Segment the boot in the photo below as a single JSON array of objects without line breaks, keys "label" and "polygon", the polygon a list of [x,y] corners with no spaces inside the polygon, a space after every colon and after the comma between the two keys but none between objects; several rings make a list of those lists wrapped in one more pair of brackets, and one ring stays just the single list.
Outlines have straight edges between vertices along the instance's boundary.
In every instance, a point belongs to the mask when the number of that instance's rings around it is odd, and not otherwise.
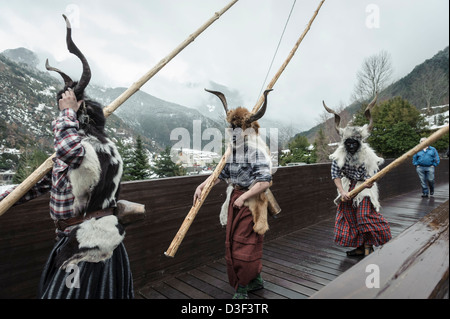
[{"label": "boot", "polygon": [[261,274],[257,274],[259,275],[251,281],[250,282],[247,286],[247,291],[249,292],[261,289],[265,288],[264,287],[264,281],[262,278]]},{"label": "boot", "polygon": [[247,286],[243,286],[239,285],[235,293],[232,298],[233,299],[249,299],[247,291]]},{"label": "boot", "polygon": [[364,256],[367,256],[373,252],[374,250],[372,245],[364,245]]}]

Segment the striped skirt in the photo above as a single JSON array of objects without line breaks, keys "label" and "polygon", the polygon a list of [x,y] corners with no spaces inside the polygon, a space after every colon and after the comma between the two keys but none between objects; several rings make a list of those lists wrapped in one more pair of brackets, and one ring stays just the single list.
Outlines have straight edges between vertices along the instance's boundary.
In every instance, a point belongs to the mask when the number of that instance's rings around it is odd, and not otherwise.
[{"label": "striped skirt", "polygon": [[55,245],[44,268],[39,285],[38,298],[43,299],[134,299],[133,284],[128,255],[122,242],[114,251],[112,257],[102,262],[95,263],[87,262],[80,262],[76,265],[69,265],[65,270],[54,267],[55,258],[61,248],[67,241],[67,237],[63,237]]},{"label": "striped skirt", "polygon": [[[392,238],[389,224],[385,218],[379,213],[375,209],[369,197],[365,197],[358,206],[354,206],[352,201],[343,202],[341,201],[338,206],[335,222],[335,236],[334,240],[336,244],[346,247],[359,247],[364,244],[376,246],[382,245],[389,241]],[[356,181],[351,181],[349,192],[355,188]]]}]

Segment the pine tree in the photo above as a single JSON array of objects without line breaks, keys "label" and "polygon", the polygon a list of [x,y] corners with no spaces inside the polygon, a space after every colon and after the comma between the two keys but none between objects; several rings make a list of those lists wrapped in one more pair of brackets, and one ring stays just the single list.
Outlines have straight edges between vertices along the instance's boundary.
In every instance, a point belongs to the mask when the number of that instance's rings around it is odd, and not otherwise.
[{"label": "pine tree", "polygon": [[402,155],[417,144],[420,138],[420,133],[424,126],[424,122],[418,110],[406,100],[399,97],[395,97],[377,105],[372,112],[374,122],[374,126],[368,141],[371,146],[380,154],[386,158],[394,158]]},{"label": "pine tree", "polygon": [[151,167],[151,171],[155,174],[160,178],[165,177],[182,176],[186,173],[184,168],[180,165],[173,162],[171,158],[170,152],[170,148],[166,146],[166,149],[160,154],[159,158],[155,160],[155,165]]},{"label": "pine tree", "polygon": [[121,156],[123,161],[123,170],[122,181],[130,181],[134,179],[132,175],[131,174],[132,165],[134,160],[133,159],[133,148],[124,144],[119,140],[116,144],[116,145]]},{"label": "pine tree", "polygon": [[139,135],[136,140],[136,146],[131,156],[131,162],[129,168],[129,174],[130,180],[143,180],[149,177],[149,173],[150,165],[142,143],[142,139]]},{"label": "pine tree", "polygon": [[311,158],[310,152],[308,148],[309,146],[309,142],[305,136],[298,135],[291,141],[290,141],[288,146],[290,151],[289,154],[281,155],[280,162],[281,166],[284,166],[290,163],[309,163],[307,164],[313,163],[314,159],[315,158]]}]

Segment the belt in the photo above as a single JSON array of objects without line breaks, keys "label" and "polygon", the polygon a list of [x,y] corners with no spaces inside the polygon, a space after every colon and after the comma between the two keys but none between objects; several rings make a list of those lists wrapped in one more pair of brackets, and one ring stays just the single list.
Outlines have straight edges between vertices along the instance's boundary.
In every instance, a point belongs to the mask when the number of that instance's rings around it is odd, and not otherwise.
[{"label": "belt", "polygon": [[239,185],[234,184],[232,185],[235,190],[244,191],[248,191],[249,189],[248,187],[244,187]]},{"label": "belt", "polygon": [[68,227],[76,225],[82,223],[83,221],[88,220],[92,218],[99,218],[111,215],[115,214],[114,213],[114,208],[107,208],[105,209],[104,209],[88,213],[87,213],[83,216],[79,216],[63,220],[56,220],[54,221],[55,225],[58,230],[63,231]]}]

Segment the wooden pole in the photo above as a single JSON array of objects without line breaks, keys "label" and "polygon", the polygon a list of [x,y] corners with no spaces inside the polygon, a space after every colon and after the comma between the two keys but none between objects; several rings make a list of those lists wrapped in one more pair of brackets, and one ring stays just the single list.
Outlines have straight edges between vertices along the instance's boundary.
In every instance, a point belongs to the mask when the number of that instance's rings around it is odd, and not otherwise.
[{"label": "wooden pole", "polygon": [[[131,96],[136,92],[180,52],[191,43],[205,30],[238,1],[239,0],[233,0],[220,11],[215,13],[213,17],[206,22],[178,46],[168,55],[164,58],[155,66],[124,92],[109,105],[103,109],[106,118],[110,115]],[[40,180],[52,169],[53,163],[52,159],[57,155],[53,154],[37,169],[19,185],[6,197],[0,202],[0,217],[10,208],[36,184]]]},{"label": "wooden pole", "polygon": [[[164,254],[169,257],[174,257],[180,245],[193,221],[211,189],[214,185],[219,175],[223,169],[231,152],[231,147],[230,145],[213,172],[213,178],[210,178],[207,184],[206,184],[202,193],[201,201],[197,201],[191,209],[179,229],[168,249]],[[287,59],[269,84],[266,90],[272,89],[278,79],[294,55],[303,39],[310,28],[321,7],[325,0],[322,0],[319,5],[313,16],[310,20],[307,26],[291,51]],[[252,111],[254,114],[260,108],[264,101],[264,93],[256,104]],[[278,205],[274,200],[273,194],[271,197],[273,207],[279,212]]]},{"label": "wooden pole", "polygon": [[203,189],[200,197],[191,208],[189,212],[185,218],[177,233],[171,243],[169,247],[164,254],[168,257],[174,257],[178,249],[186,234],[197,214],[199,210],[215,183],[222,170],[226,163],[227,159],[231,153],[232,148],[229,146],[216,167],[222,167],[222,169],[216,169],[213,173],[209,178],[208,182]]},{"label": "wooden pole", "polygon": [[53,158],[55,157],[55,153],[46,160],[30,175],[20,184],[7,196],[0,202],[0,217],[21,198],[40,180],[50,171],[53,165]]},{"label": "wooden pole", "polygon": [[448,134],[449,130],[449,126],[447,125],[437,131],[431,135],[424,141],[405,153],[373,176],[365,181],[365,182],[353,190],[349,193],[349,197],[352,198],[356,196],[360,192],[365,189],[367,185],[375,182],[392,170],[397,167],[408,159],[411,158],[418,152],[427,146],[431,145],[443,136],[443,135]]}]

